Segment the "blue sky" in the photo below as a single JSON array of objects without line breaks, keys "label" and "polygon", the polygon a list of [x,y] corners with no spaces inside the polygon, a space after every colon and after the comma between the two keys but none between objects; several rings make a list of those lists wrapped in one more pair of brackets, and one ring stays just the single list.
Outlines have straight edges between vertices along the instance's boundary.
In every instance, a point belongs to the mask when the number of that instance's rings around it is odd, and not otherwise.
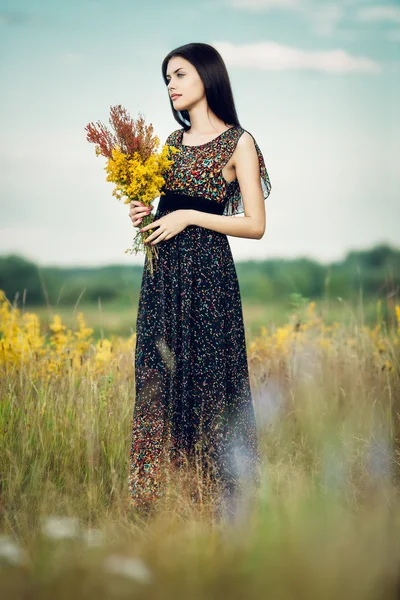
[{"label": "blue sky", "polygon": [[86,141],[85,124],[99,120],[107,123],[110,105],[123,104],[134,117],[141,111],[164,143],[168,134],[179,126],[173,118],[161,72],[162,59],[172,49],[187,42],[206,42],[220,50],[229,71],[240,122],[256,139],[264,155],[273,188],[266,202],[267,227],[262,241],[228,237],[235,260],[307,256],[324,262],[341,259],[347,251],[387,242],[399,247],[400,199],[400,2],[359,0],[326,1],[306,0],[180,0],[135,2],[124,0],[71,0],[67,3],[0,0],[0,65],[1,89],[0,254],[16,252],[45,265],[141,264],[144,257],[123,254],[135,232],[128,215],[128,207],[111,196],[112,184],[105,182],[104,158],[95,156],[94,146]]}]

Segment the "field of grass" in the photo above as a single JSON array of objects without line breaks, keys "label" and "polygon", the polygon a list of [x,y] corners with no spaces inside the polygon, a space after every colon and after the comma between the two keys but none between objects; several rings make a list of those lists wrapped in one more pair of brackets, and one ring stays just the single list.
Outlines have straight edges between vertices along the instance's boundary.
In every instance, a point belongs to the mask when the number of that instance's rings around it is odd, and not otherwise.
[{"label": "field of grass", "polygon": [[[137,312],[137,302],[131,305],[112,302],[99,304],[79,304],[75,306],[53,305],[36,307],[32,309],[38,316],[44,330],[48,331],[48,326],[55,314],[59,315],[64,323],[71,328],[76,327],[76,316],[78,312],[83,312],[87,325],[93,329],[94,338],[97,339],[103,336],[108,337],[112,335],[128,336],[135,332]],[[256,301],[252,302],[243,302],[243,313],[246,332],[249,338],[259,335],[262,327],[273,325],[281,326],[285,324],[290,316],[299,304],[304,304],[304,299],[294,294],[285,302],[269,302],[264,304]],[[318,312],[326,324],[330,324],[336,321],[345,324],[349,324],[356,321],[373,326],[377,319],[382,317],[378,312],[379,303],[374,297],[356,305],[337,298],[333,300],[323,300],[318,303]],[[394,324],[394,306],[389,306],[389,323]]]},{"label": "field of grass", "polygon": [[296,297],[289,306],[244,306],[250,374],[263,463],[262,485],[250,499],[244,492],[233,512],[215,519],[212,501],[200,492],[195,503],[180,479],[172,475],[169,490],[146,518],[132,506],[126,489],[135,383],[133,359],[135,317],[129,307],[118,313],[116,306],[106,312],[79,306],[77,311],[15,310],[0,291],[0,598],[130,598],[152,600],[227,598],[232,599],[398,599],[400,588],[400,453],[400,306],[389,306],[389,319],[383,319],[381,302],[351,307],[342,302],[319,305]]}]

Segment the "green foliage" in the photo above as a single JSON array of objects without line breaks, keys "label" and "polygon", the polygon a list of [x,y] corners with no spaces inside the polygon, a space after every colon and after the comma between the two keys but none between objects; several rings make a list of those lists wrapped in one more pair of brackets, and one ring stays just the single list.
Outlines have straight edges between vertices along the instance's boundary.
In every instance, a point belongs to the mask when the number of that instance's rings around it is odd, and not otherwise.
[{"label": "green foliage", "polygon": [[16,255],[12,254],[5,257],[0,257],[0,289],[4,290],[8,298],[12,300],[19,297],[22,298],[25,293],[26,300],[34,304],[43,303],[43,297],[40,280],[39,268],[34,263]]},{"label": "green foliage", "polygon": [[[362,290],[364,297],[396,296],[400,281],[400,251],[384,244],[366,251],[351,251],[343,261],[325,265],[304,257],[296,259],[273,259],[261,261],[250,260],[235,263],[243,300],[247,303],[261,304],[279,300],[287,301],[293,293],[311,299],[326,297],[356,300]],[[26,297],[24,302],[29,305],[42,305],[48,301],[53,305],[71,306],[80,301],[87,303],[108,302],[119,303],[123,306],[138,304],[143,269],[141,265],[124,266],[116,265],[101,267],[76,267],[70,268],[40,267],[18,255],[0,256],[0,287],[10,299]]]}]

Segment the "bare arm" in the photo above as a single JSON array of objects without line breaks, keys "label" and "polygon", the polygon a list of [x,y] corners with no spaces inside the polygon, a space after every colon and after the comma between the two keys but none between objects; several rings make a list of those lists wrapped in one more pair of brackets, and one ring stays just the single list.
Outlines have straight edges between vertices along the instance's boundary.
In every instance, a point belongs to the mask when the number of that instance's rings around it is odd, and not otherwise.
[{"label": "bare arm", "polygon": [[260,180],[260,170],[257,152],[251,135],[245,131],[241,136],[232,157],[232,161],[236,171],[236,175],[239,183],[244,205],[244,218],[236,218],[226,216],[217,215],[195,210],[188,210],[188,221],[190,225],[195,225],[233,236],[238,237],[261,239],[265,233],[266,221],[266,214],[264,198]]}]

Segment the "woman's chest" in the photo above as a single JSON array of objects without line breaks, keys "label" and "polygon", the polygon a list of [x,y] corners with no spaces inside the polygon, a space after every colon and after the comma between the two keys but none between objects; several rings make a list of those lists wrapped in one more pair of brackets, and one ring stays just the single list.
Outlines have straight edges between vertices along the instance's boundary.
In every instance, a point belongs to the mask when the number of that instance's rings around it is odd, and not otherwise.
[{"label": "woman's chest", "polygon": [[173,155],[173,163],[170,168],[166,173],[166,181],[167,187],[171,188],[184,187],[188,185],[205,186],[206,188],[224,185],[228,183],[227,179],[232,178],[232,167],[228,164],[230,156],[226,156],[224,152],[214,148],[213,151],[198,151],[198,147],[180,146],[180,152]]}]

